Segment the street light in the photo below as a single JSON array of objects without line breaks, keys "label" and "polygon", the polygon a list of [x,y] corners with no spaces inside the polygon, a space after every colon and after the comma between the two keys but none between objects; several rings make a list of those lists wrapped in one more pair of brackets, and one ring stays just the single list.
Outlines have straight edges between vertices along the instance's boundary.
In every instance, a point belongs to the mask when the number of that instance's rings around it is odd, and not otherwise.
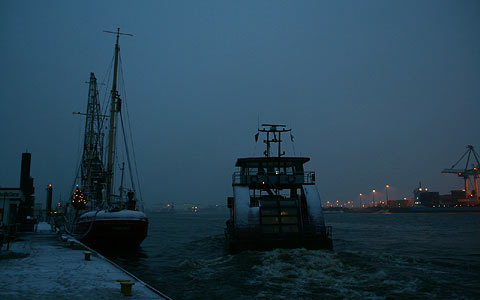
[{"label": "street light", "polygon": [[359,193],[359,203],[360,207],[363,207],[363,203],[362,198],[363,194],[361,193]]},{"label": "street light", "polygon": [[385,187],[386,193],[386,200],[388,203],[388,190],[390,187],[391,186],[387,184]]},{"label": "street light", "polygon": [[374,188],[372,191],[372,206],[375,206],[375,199],[374,198],[376,191]]}]

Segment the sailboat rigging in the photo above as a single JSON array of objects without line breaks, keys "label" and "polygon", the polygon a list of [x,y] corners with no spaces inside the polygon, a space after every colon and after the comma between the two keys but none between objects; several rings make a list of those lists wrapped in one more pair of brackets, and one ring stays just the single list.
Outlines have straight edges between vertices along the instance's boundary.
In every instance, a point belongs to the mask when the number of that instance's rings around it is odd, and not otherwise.
[{"label": "sailboat rigging", "polygon": [[[92,245],[114,245],[121,243],[125,246],[138,246],[146,237],[148,229],[148,218],[142,210],[143,206],[136,196],[135,182],[133,178],[132,166],[122,114],[122,100],[117,89],[119,62],[119,39],[121,35],[132,36],[131,34],[121,33],[119,27],[116,32],[108,31],[104,32],[116,34],[112,87],[110,94],[110,111],[108,115],[101,113],[96,79],[94,73],[90,74],[88,101],[86,113],[78,113],[86,116],[83,153],[80,168],[80,185],[76,185],[72,198],[67,230],[81,240]],[[125,161],[120,164],[121,177],[118,194],[115,194],[115,165],[118,160],[117,141],[117,130],[120,125],[124,141],[125,153],[130,179],[131,186],[127,187],[124,180],[125,170]],[[108,122],[108,131],[106,153],[104,153],[104,127]]]}]

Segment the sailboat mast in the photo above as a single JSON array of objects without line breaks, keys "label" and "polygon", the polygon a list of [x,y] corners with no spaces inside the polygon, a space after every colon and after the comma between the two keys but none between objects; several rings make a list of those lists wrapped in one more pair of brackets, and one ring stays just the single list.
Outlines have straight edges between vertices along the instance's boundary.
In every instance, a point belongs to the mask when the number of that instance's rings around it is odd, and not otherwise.
[{"label": "sailboat mast", "polygon": [[115,150],[116,124],[117,100],[118,99],[117,82],[118,59],[119,49],[119,37],[120,33],[118,27],[117,32],[115,48],[114,68],[111,95],[110,121],[109,132],[107,164],[106,192],[106,199],[108,204],[110,204],[113,190],[113,182],[114,154]]},{"label": "sailboat mast", "polygon": [[117,82],[118,60],[120,48],[119,45],[119,39],[120,35],[126,35],[133,36],[133,35],[120,32],[120,28],[117,28],[117,32],[105,31],[104,32],[116,34],[115,54],[114,63],[114,68],[111,95],[110,123],[109,130],[109,137],[107,153],[107,163],[106,186],[106,198],[107,204],[110,204],[113,191],[114,173],[115,140],[116,134],[116,113],[120,111],[121,107],[121,102],[118,94],[117,87]]}]

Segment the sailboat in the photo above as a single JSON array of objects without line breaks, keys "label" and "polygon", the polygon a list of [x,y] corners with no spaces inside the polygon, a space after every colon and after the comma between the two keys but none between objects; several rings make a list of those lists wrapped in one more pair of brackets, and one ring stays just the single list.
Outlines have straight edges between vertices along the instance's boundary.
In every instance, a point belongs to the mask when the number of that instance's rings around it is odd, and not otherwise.
[{"label": "sailboat", "polygon": [[[82,158],[76,173],[74,188],[69,208],[66,231],[85,244],[95,247],[115,246],[119,245],[124,248],[138,247],[147,236],[148,228],[148,217],[143,211],[142,200],[138,198],[134,180],[131,154],[129,150],[122,112],[122,100],[117,89],[117,77],[119,61],[119,39],[121,35],[131,35],[120,32],[119,27],[116,32],[104,31],[116,34],[115,52],[109,114],[103,113],[100,104],[96,78],[93,72],[90,76],[87,109],[86,113],[77,113],[85,116],[85,129]],[[117,147],[117,128],[122,128],[124,149],[123,153],[126,157],[128,174],[130,175],[130,185],[125,184],[125,162],[116,162],[120,156]],[[106,150],[104,154],[104,137],[107,126],[108,130]],[[115,183],[119,184],[118,191],[115,187]],[[115,177],[120,170],[120,178]]]}]

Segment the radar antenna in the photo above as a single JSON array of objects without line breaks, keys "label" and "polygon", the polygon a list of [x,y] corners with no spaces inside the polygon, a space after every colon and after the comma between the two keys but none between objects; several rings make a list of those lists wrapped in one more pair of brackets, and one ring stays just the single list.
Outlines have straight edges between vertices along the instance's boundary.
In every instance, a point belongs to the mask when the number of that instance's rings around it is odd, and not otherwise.
[{"label": "radar antenna", "polygon": [[[259,128],[258,131],[261,132],[266,133],[266,140],[262,141],[267,145],[267,149],[264,152],[265,157],[272,157],[271,148],[271,143],[278,143],[278,152],[277,154],[279,158],[285,154],[286,153],[281,151],[281,134],[284,133],[289,132],[292,130],[290,129],[286,129],[286,125],[276,124],[261,124],[262,128]],[[278,137],[277,139],[277,135],[278,133]]]}]

